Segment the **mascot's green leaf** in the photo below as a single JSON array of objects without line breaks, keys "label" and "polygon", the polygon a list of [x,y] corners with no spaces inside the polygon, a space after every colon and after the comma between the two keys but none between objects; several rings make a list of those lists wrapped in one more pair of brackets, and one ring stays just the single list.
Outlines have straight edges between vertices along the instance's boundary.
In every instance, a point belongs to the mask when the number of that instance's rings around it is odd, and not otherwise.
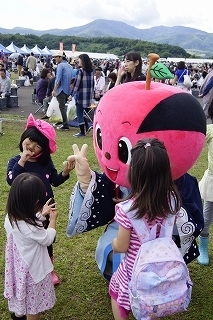
[{"label": "mascot's green leaf", "polygon": [[152,77],[153,78],[161,80],[164,79],[173,79],[174,77],[174,76],[170,71],[164,64],[159,62],[160,63],[156,63],[151,67],[150,72],[150,73]]}]

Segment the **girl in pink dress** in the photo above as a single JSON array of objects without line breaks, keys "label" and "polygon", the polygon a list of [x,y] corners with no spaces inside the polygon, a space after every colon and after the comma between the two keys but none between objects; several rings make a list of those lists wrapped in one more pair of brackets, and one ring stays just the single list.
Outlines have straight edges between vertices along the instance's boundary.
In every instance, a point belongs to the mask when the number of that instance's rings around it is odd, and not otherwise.
[{"label": "girl in pink dress", "polygon": [[[177,214],[181,206],[179,194],[173,182],[171,174],[169,157],[163,143],[158,140],[158,139],[142,139],[131,149],[131,161],[129,166],[128,177],[129,183],[131,187],[131,192],[125,201],[130,201],[130,210],[136,210],[136,219],[144,219],[147,226],[147,233],[157,223],[161,223],[164,225],[166,217],[170,214]],[[122,207],[117,205],[115,219],[119,224],[118,236],[112,242],[113,249],[115,253],[126,253],[118,268],[112,276],[109,286],[109,293],[111,297],[112,310],[115,320],[128,320],[131,309],[128,288],[129,281],[131,280],[133,266],[136,256],[141,244],[139,239]]]},{"label": "girl in pink dress", "polygon": [[[46,200],[46,189],[44,184],[39,177],[31,173],[22,173],[14,179],[9,193],[6,210],[7,213],[4,226],[6,231],[7,237],[5,257],[5,284],[4,295],[8,300],[8,305],[9,309],[12,313],[11,318],[15,320],[40,320],[40,313],[53,307],[56,299],[51,274],[53,266],[48,253],[47,246],[52,244],[56,235],[56,221],[58,213],[54,203],[50,204],[52,199]],[[50,220],[48,228],[44,228],[42,222],[48,213]]]}]

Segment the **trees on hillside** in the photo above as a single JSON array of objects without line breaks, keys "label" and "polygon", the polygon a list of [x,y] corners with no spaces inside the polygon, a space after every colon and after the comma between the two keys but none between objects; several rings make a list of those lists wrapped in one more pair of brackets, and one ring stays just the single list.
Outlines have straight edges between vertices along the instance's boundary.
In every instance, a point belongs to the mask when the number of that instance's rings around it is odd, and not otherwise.
[{"label": "trees on hillside", "polygon": [[182,48],[178,46],[174,46],[166,44],[159,44],[151,42],[139,40],[134,40],[126,38],[102,37],[95,37],[91,38],[70,36],[58,36],[47,34],[40,36],[29,34],[25,35],[15,34],[0,34],[0,43],[5,46],[7,46],[13,41],[16,46],[21,47],[25,44],[30,48],[34,47],[36,44],[42,48],[46,46],[50,49],[59,49],[59,44],[61,41],[64,45],[64,50],[71,50],[72,43],[76,43],[76,50],[79,51],[91,52],[108,53],[112,53],[120,56],[124,55],[128,51],[134,50],[140,53],[142,57],[146,57],[150,52],[154,52],[165,58],[170,57],[180,57],[187,58],[191,56]]}]

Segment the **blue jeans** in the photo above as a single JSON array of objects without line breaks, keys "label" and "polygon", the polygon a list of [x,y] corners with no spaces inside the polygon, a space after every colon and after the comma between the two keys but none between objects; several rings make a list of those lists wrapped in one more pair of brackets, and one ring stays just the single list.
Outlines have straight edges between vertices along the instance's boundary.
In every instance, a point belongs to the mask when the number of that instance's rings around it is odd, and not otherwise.
[{"label": "blue jeans", "polygon": [[84,115],[84,110],[83,106],[77,103],[76,104],[76,110],[77,120],[79,125],[85,124]]}]

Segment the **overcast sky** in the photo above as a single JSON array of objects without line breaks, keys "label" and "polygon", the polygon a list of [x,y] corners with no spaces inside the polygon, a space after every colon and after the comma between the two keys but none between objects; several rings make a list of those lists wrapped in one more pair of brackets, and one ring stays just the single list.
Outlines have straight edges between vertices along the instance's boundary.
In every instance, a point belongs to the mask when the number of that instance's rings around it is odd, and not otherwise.
[{"label": "overcast sky", "polygon": [[69,0],[35,0],[31,1],[27,0],[10,0],[8,6],[4,3],[1,7],[1,20],[0,27],[10,29],[17,27],[29,28],[37,30],[46,30],[55,28],[60,29],[65,29],[84,25],[97,19],[115,20],[124,22],[132,26],[143,29],[161,25],[170,26],[178,26],[178,25],[196,28],[213,34],[212,11],[212,3],[208,0],[180,0],[176,1],[168,0],[82,0],[75,1]]}]

